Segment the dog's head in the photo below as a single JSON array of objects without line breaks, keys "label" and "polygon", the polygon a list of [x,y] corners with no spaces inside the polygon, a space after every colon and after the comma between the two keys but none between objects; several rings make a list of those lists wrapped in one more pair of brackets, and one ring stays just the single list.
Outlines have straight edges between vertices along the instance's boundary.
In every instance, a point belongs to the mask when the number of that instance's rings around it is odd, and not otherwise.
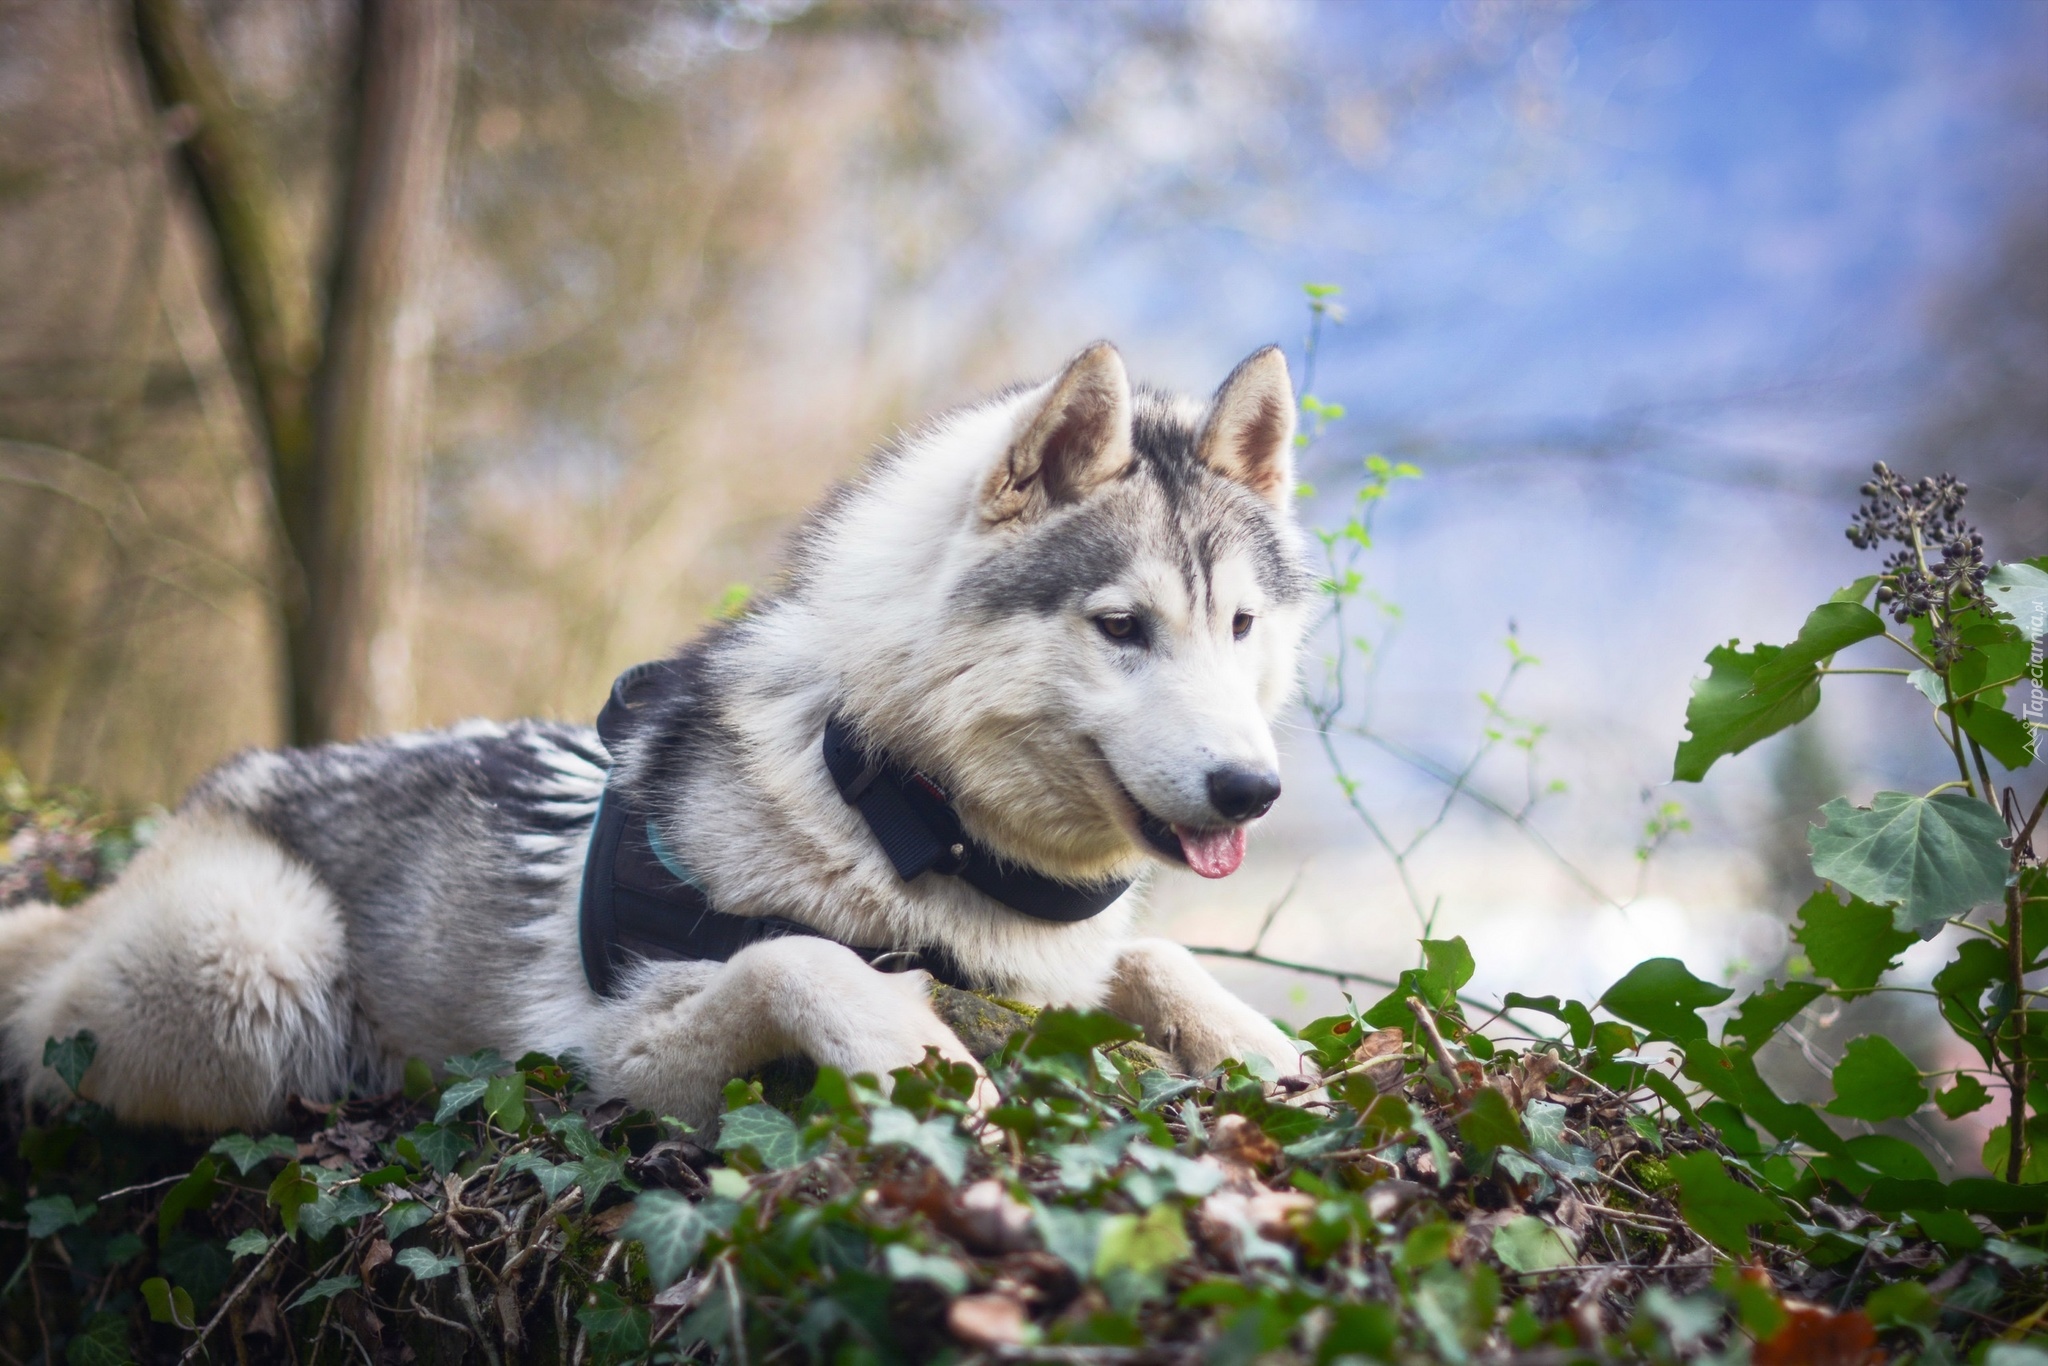
[{"label": "dog's head", "polygon": [[1080,353],[1055,379],[938,426],[914,442],[879,480],[951,488],[942,504],[954,520],[923,584],[903,586],[926,630],[922,640],[901,636],[899,609],[878,604],[874,639],[894,658],[864,662],[851,683],[874,700],[861,708],[863,728],[943,781],[974,831],[993,847],[1053,874],[1081,879],[1131,871],[1148,853],[1221,878],[1242,862],[1245,830],[1281,793],[1271,721],[1292,696],[1310,592],[1291,510],[1295,403],[1283,355],[1269,346],[1239,364],[1208,403],[1131,387],[1118,352],[1105,342]]}]

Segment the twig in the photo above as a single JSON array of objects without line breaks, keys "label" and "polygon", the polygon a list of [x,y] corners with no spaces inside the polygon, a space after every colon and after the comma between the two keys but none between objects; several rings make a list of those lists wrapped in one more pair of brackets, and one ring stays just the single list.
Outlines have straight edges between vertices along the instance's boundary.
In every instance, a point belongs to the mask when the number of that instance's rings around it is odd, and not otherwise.
[{"label": "twig", "polygon": [[152,1190],[184,1180],[190,1173],[175,1173],[160,1179],[125,1187],[100,1195],[97,1200],[103,1202],[127,1195]]},{"label": "twig", "polygon": [[1460,1084],[1456,1066],[1438,1029],[1432,1013],[1418,997],[1409,996],[1406,1003],[1426,1034],[1447,1081],[1455,1090]]},{"label": "twig", "polygon": [[[501,1366],[500,1358],[483,1327],[481,1313],[473,1291],[467,1269],[467,1259],[459,1260],[456,1269],[458,1299],[471,1325],[477,1340],[491,1366]],[[463,1252],[459,1236],[456,1241],[458,1253]]]},{"label": "twig", "polygon": [[179,1359],[179,1366],[183,1366],[200,1353],[209,1336],[260,1277],[277,1253],[288,1241],[283,1235],[272,1242],[258,1262],[228,1296]]}]

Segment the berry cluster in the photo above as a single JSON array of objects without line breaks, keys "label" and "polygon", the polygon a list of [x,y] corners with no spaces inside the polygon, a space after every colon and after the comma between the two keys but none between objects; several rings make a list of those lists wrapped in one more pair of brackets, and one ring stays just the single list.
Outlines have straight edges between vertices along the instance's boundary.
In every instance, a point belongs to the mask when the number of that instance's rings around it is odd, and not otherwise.
[{"label": "berry cluster", "polygon": [[1989,609],[1981,587],[1988,572],[1981,534],[1960,518],[1968,488],[1951,475],[1924,477],[1912,484],[1880,462],[1873,467],[1874,478],[1860,488],[1865,498],[1846,534],[1859,549],[1871,549],[1889,540],[1901,544],[1883,563],[1887,581],[1876,590],[1879,604],[1889,606],[1896,621],[1903,623],[1941,607],[1944,611],[1936,622],[1936,646],[1940,656],[1953,655],[1956,645],[1946,609],[1958,602]]}]

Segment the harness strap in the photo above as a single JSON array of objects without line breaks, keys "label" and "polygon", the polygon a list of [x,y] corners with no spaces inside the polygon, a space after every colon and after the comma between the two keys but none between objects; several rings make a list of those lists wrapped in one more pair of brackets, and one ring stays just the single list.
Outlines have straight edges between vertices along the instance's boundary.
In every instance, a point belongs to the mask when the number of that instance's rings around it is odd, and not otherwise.
[{"label": "harness strap", "polygon": [[823,744],[825,762],[843,798],[858,809],[900,876],[907,881],[929,871],[958,877],[1004,905],[1036,919],[1065,923],[1079,922],[1102,912],[1129,888],[1128,880],[1086,885],[1070,883],[1006,862],[967,835],[945,791],[927,775],[895,763],[883,752],[864,748],[847,723],[835,715],[827,722]]},{"label": "harness strap", "polygon": [[[617,991],[624,970],[636,959],[726,961],[753,944],[792,935],[830,938],[805,924],[780,917],[735,915],[715,910],[701,885],[684,869],[680,876],[661,848],[655,825],[613,789],[602,798],[584,871],[581,907],[580,940],[586,980],[594,993],[605,997]],[[846,945],[878,970],[894,972],[921,969],[948,985],[970,990],[975,984],[947,951],[937,947],[914,950]]]},{"label": "harness strap", "polygon": [[[801,922],[773,916],[740,916],[718,911],[694,873],[668,854],[653,818],[616,785],[608,785],[599,804],[584,869],[579,930],[585,976],[594,993],[610,996],[634,959],[725,961],[752,944],[789,935],[831,938]],[[946,794],[932,779],[862,745],[849,725],[835,715],[825,727],[823,758],[840,793],[863,817],[898,873],[906,882],[927,872],[956,876],[1012,910],[1038,919],[1071,924],[1100,913],[1128,889],[1128,882],[1074,885],[1007,863],[967,835]],[[674,681],[677,661],[661,660],[633,666],[618,677],[596,723],[600,738],[616,760],[640,709]],[[909,949],[845,945],[880,971],[925,970],[939,981],[968,990],[977,985],[944,947]]]}]

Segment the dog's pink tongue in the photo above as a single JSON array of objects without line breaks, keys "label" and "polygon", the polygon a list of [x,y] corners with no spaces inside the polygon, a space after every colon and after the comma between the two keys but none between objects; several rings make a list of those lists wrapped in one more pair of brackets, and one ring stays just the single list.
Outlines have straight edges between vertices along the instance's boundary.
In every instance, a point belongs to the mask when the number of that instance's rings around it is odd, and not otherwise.
[{"label": "dog's pink tongue", "polygon": [[1246,833],[1243,827],[1206,831],[1198,831],[1177,824],[1174,828],[1188,866],[1205,878],[1223,878],[1236,871],[1243,861],[1246,845]]}]

